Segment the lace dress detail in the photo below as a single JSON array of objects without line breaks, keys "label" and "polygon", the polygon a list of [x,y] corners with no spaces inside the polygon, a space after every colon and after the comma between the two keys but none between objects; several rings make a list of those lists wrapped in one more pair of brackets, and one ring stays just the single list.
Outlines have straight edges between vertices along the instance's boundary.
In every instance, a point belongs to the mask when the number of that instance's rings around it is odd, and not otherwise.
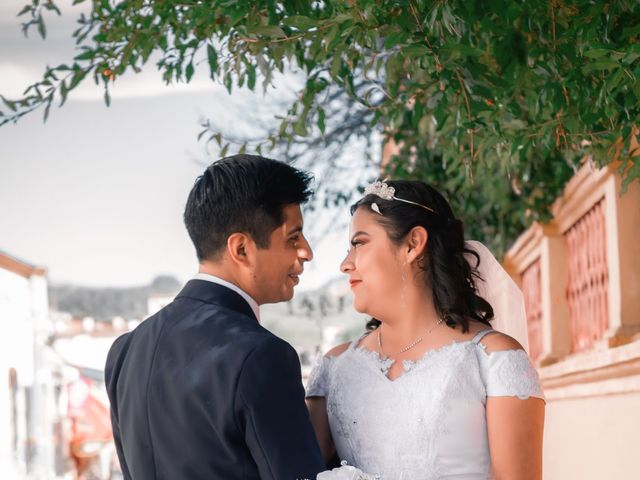
[{"label": "lace dress detail", "polygon": [[493,352],[488,354],[484,353],[484,346],[480,344],[482,352],[477,354],[480,360],[480,372],[486,387],[487,396],[516,396],[521,399],[526,399],[532,396],[544,399],[544,395],[539,380],[537,372],[531,363],[527,353],[523,350],[509,350]]},{"label": "lace dress detail", "polygon": [[320,354],[316,359],[313,368],[310,373],[306,386],[306,397],[313,397],[317,396],[325,398],[327,391],[328,363],[336,357],[327,357]]},{"label": "lace dress detail", "polygon": [[515,350],[499,351],[487,354],[479,341],[481,337],[474,340],[454,343],[429,351],[417,362],[403,362],[404,374],[392,381],[386,376],[394,360],[381,358],[377,353],[358,346],[360,339],[353,342],[345,352],[336,357],[323,357],[318,360],[307,385],[307,396],[325,396],[330,427],[339,457],[365,472],[378,475],[383,480],[433,480],[437,479],[484,480],[492,478],[487,436],[485,408],[487,396],[543,397],[537,374],[524,351]]}]

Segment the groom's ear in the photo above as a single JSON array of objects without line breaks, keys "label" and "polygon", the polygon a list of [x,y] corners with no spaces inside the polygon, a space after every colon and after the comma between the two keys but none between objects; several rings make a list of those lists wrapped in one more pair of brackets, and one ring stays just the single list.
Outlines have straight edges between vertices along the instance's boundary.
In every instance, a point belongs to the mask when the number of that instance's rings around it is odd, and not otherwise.
[{"label": "groom's ear", "polygon": [[413,262],[417,258],[421,257],[425,252],[428,240],[428,232],[423,226],[415,226],[406,236],[407,246],[406,254],[408,263]]},{"label": "groom's ear", "polygon": [[247,234],[240,232],[236,232],[229,236],[227,240],[227,253],[234,264],[246,267],[251,267],[253,260],[253,253],[256,247],[252,238]]}]

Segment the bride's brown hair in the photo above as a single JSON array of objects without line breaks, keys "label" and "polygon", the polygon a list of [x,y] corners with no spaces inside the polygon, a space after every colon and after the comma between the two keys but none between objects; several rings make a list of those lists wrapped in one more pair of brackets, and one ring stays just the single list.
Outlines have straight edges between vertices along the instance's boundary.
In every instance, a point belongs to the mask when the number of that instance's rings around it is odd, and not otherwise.
[{"label": "bride's brown hair", "polygon": [[[427,207],[429,209],[398,200],[386,200],[376,195],[368,194],[350,208],[352,216],[359,208],[366,207],[373,211],[372,206],[375,202],[380,215],[376,214],[376,219],[385,229],[392,243],[400,245],[407,234],[416,226],[422,226],[428,231],[429,235],[424,254],[418,259],[418,264],[423,274],[425,285],[431,291],[435,308],[439,316],[451,327],[460,326],[465,334],[469,329],[469,319],[488,325],[494,314],[491,306],[485,299],[478,295],[475,280],[481,277],[477,270],[480,260],[478,254],[465,246],[463,222],[455,217],[448,202],[438,191],[424,182],[416,181],[398,180],[385,182],[389,186],[395,188],[395,197]],[[380,324],[380,320],[372,319],[366,324],[369,330],[377,328]],[[474,267],[467,260],[465,253],[477,258]]]}]

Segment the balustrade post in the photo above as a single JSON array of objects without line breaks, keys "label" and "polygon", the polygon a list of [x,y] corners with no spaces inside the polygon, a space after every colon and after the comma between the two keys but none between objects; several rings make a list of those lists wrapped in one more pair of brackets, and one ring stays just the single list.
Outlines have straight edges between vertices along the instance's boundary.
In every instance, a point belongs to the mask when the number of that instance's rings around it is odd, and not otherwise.
[{"label": "balustrade post", "polygon": [[566,285],[566,247],[564,238],[558,231],[554,223],[543,227],[544,234],[541,240],[540,251],[540,270],[542,321],[541,329],[542,335],[542,353],[537,360],[538,366],[545,366],[556,362],[568,354],[570,342],[569,323],[569,313],[565,295]]},{"label": "balustrade post", "polygon": [[640,335],[640,182],[636,181],[630,184],[626,193],[621,196],[621,178],[613,173],[607,180],[605,187],[605,228],[609,274],[608,304],[609,326],[603,336],[602,343],[598,346],[602,348],[619,346],[628,343]]}]

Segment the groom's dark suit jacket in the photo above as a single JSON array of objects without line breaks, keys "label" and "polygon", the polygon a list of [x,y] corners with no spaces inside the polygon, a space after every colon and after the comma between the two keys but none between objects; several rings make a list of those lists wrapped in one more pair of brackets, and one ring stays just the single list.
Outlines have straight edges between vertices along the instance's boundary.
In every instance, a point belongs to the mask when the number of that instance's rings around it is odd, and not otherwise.
[{"label": "groom's dark suit jacket", "polygon": [[259,479],[278,480],[313,479],[325,467],[306,410],[297,354],[291,346],[260,326],[249,304],[239,295],[226,287],[203,280],[190,280],[172,303],[128,333],[118,338],[110,350],[105,369],[105,380],[111,404],[113,433],[125,480],[210,480]]}]

